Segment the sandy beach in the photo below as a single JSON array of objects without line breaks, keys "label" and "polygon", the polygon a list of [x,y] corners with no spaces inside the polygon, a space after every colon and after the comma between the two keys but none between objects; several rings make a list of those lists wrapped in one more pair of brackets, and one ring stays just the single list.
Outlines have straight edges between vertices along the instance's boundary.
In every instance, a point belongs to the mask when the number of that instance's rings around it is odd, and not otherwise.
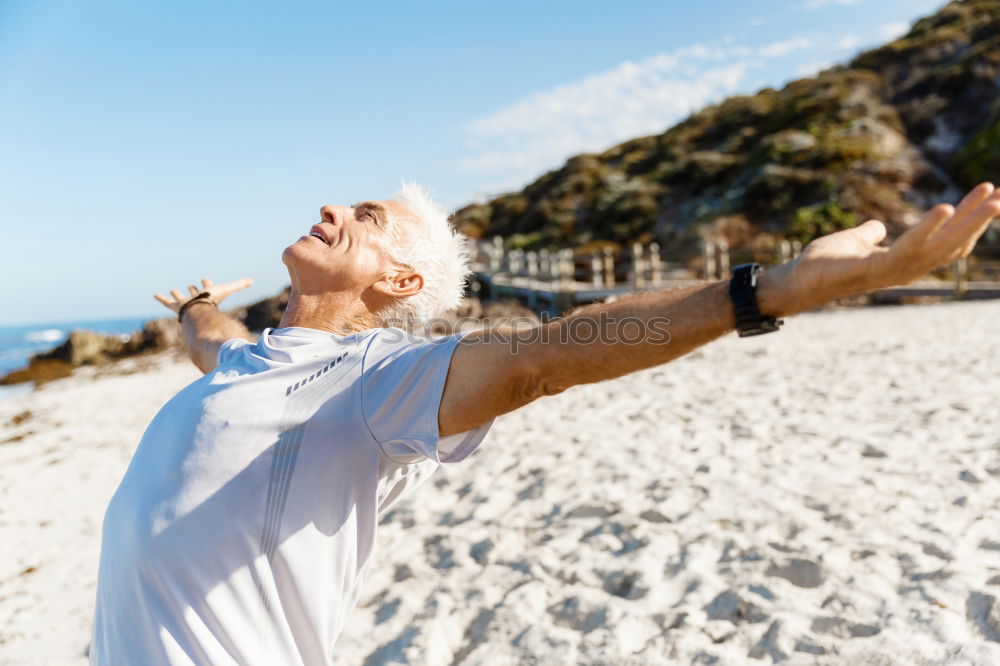
[{"label": "sandy beach", "polygon": [[[483,447],[466,462],[441,468],[419,491],[385,513],[377,557],[366,590],[335,650],[337,664],[503,665],[508,664],[998,664],[1000,652],[1000,302],[821,311],[792,318],[778,334],[743,340],[732,334],[672,364],[603,384],[578,387],[498,419]],[[167,353],[80,372],[0,403],[0,664],[84,664],[89,641],[103,512],[147,423],[166,400],[200,373],[177,354]]]}]

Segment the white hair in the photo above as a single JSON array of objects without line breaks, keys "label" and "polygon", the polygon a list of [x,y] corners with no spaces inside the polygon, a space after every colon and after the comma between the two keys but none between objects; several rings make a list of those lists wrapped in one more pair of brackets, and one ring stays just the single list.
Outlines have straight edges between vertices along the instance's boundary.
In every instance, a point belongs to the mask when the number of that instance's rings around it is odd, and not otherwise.
[{"label": "white hair", "polygon": [[458,306],[463,296],[466,280],[470,273],[469,262],[469,242],[466,236],[456,231],[449,220],[449,211],[434,201],[424,189],[416,183],[404,181],[393,199],[407,208],[418,218],[422,230],[415,229],[415,225],[394,224],[390,230],[392,239],[386,248],[392,260],[411,269],[423,278],[423,288],[416,294],[400,299],[393,305],[377,313],[380,325],[387,326],[426,321],[442,315]]}]

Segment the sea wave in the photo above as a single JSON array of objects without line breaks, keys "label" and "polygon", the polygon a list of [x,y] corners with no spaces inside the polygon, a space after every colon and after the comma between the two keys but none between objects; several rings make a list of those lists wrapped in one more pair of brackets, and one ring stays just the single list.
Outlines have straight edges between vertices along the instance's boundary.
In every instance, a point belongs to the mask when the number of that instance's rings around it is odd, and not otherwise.
[{"label": "sea wave", "polygon": [[47,329],[25,332],[24,337],[27,341],[36,343],[57,342],[65,337],[65,333],[59,329],[51,328],[53,329]]}]

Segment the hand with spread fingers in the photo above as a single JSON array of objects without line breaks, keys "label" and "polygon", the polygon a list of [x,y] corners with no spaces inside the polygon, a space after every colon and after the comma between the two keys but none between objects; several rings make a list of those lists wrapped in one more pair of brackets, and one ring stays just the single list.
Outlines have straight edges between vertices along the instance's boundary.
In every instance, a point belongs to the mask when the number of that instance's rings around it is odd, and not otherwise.
[{"label": "hand with spread fingers", "polygon": [[245,278],[217,285],[207,278],[201,280],[202,287],[200,291],[195,285],[188,285],[189,296],[185,296],[180,290],[176,289],[171,290],[169,298],[157,293],[153,297],[162,304],[176,313],[180,312],[181,308],[200,294],[207,294],[203,298],[216,305],[220,304],[225,298],[238,291],[245,289],[253,284],[253,279]]},{"label": "hand with spread fingers", "polygon": [[889,246],[878,245],[886,238],[886,229],[882,221],[870,220],[856,227],[823,236],[810,243],[796,259],[768,271],[767,281],[771,291],[765,299],[774,305],[770,309],[774,315],[785,315],[813,308],[841,297],[872,290],[911,283],[936,268],[969,255],[978,240],[1000,213],[1000,192],[990,183],[982,183],[970,191],[956,208],[948,204],[936,205]]}]

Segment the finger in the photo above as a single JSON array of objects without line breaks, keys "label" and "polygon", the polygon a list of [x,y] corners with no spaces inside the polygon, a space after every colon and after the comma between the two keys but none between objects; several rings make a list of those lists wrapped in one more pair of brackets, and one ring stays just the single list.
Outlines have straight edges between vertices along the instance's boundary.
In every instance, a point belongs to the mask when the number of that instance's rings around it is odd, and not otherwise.
[{"label": "finger", "polygon": [[229,295],[253,285],[253,280],[250,278],[244,278],[239,280],[233,281],[217,287],[220,293],[224,295]]},{"label": "finger", "polygon": [[995,188],[993,184],[988,182],[984,182],[975,187],[964,197],[955,210],[955,217],[960,218],[969,213],[989,197],[995,192]]},{"label": "finger", "polygon": [[179,290],[173,289],[170,293],[176,301],[181,302],[188,300]]},{"label": "finger", "polygon": [[886,230],[885,226],[882,222],[873,219],[865,222],[854,229],[854,233],[859,236],[865,241],[873,245],[878,245],[886,236]]},{"label": "finger", "polygon": [[910,243],[919,244],[925,240],[944,223],[952,217],[955,211],[953,207],[949,204],[939,204],[929,210],[918,223],[913,226],[904,233],[897,242],[905,245]]},{"label": "finger", "polygon": [[190,294],[191,297],[196,296],[200,291],[197,287],[193,285],[189,285],[188,290]]},{"label": "finger", "polygon": [[169,300],[161,294],[157,293],[158,294],[154,294],[154,298],[159,302],[172,310],[176,310],[177,307],[176,302]]},{"label": "finger", "polygon": [[952,243],[956,246],[962,246],[978,231],[988,225],[1000,210],[1000,193],[996,196],[991,196],[961,219],[954,219],[942,228],[940,235],[944,241]]},{"label": "finger", "polygon": [[1000,196],[994,195],[974,210],[969,216],[970,220],[973,225],[978,221],[978,226],[972,226],[971,236],[962,244],[956,253],[954,258],[966,257],[971,253],[979,239],[991,225],[1000,213]]},{"label": "finger", "polygon": [[210,289],[213,285],[213,283],[211,279],[207,278],[202,278],[201,282],[205,290]]}]

